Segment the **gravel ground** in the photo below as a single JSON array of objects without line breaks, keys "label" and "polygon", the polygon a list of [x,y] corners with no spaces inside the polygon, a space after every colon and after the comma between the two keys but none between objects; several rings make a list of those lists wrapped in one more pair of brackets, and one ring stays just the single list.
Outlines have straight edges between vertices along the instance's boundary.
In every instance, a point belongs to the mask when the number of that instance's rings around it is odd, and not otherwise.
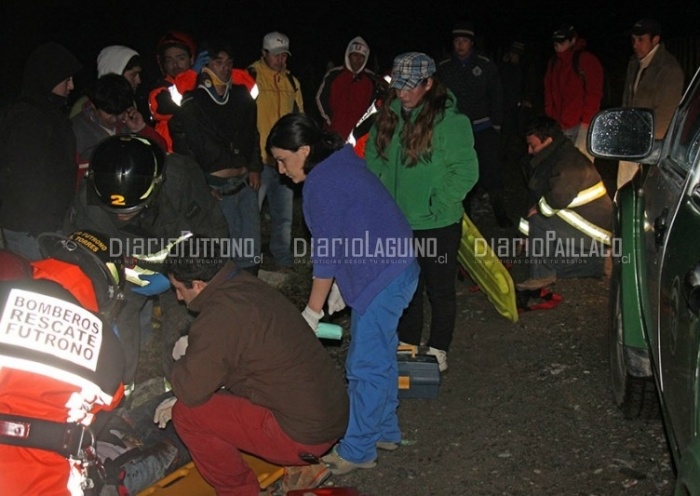
[{"label": "gravel ground", "polygon": [[[605,279],[560,280],[552,289],[563,297],[557,308],[522,313],[515,324],[499,315],[482,292],[478,291],[469,279],[456,282],[458,294],[458,315],[454,340],[448,357],[449,371],[443,378],[438,399],[403,399],[398,412],[405,441],[398,451],[381,454],[376,469],[356,471],[332,481],[337,486],[355,486],[365,495],[425,496],[430,495],[596,495],[669,495],[673,493],[674,473],[661,421],[626,420],[613,403],[608,377],[609,285]],[[496,228],[489,206],[482,200],[472,202],[472,219],[487,239],[518,236],[514,229]],[[508,202],[513,211],[524,210],[525,191],[518,168],[509,169]],[[603,163],[597,166],[610,190],[616,176],[615,164]],[[525,266],[516,264],[510,270],[515,281],[526,279]]]},{"label": "gravel ground", "polygon": [[[380,453],[378,467],[331,479],[332,486],[357,488],[363,495],[379,496],[476,495],[671,495],[674,475],[661,421],[627,421],[614,406],[608,384],[608,281],[591,279],[560,281],[553,288],[564,299],[556,308],[523,313],[515,324],[500,316],[469,279],[455,282],[458,292],[458,316],[453,344],[449,356],[449,368],[436,399],[402,399],[399,414],[404,440],[398,451]],[[300,264],[281,290],[302,310],[308,295],[310,277],[308,265]],[[494,227],[488,206],[477,200],[471,216],[486,237],[515,236],[515,229],[504,230]],[[326,343],[327,349],[342,369],[348,345],[347,334],[342,343]],[[515,187],[508,199],[515,211],[524,191]],[[522,280],[523,266],[513,267],[513,280]],[[347,314],[333,318],[347,330]],[[152,377],[146,365],[139,371],[142,379]],[[609,169],[604,177],[610,181],[615,171]],[[146,348],[142,362],[150,362]]]},{"label": "gravel ground", "polygon": [[482,293],[470,291],[469,283],[459,283],[459,318],[449,364],[437,399],[403,399],[399,413],[405,443],[396,452],[380,454],[379,467],[335,478],[334,485],[358,487],[366,495],[612,495],[620,494],[663,495],[672,493],[673,474],[661,421],[626,421],[613,404],[608,387],[607,343],[607,287],[604,281],[563,281],[555,286],[564,299],[556,309],[524,313],[516,324],[509,322],[495,312]]}]

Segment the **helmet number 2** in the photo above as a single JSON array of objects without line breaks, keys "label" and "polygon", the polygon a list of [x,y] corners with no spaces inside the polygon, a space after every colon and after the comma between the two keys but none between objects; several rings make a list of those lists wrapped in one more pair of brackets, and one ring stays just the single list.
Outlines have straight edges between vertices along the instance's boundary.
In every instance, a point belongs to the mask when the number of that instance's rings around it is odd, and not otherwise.
[{"label": "helmet number 2", "polygon": [[110,197],[111,203],[112,205],[119,206],[124,206],[126,205],[125,201],[125,197],[122,195],[111,195]]}]

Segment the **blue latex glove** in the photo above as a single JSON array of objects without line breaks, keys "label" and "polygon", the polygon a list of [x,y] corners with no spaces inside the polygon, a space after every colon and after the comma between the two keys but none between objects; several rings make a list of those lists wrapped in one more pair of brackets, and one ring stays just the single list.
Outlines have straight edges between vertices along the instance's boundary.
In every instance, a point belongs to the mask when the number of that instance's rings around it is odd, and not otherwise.
[{"label": "blue latex glove", "polygon": [[145,296],[152,296],[160,294],[166,291],[170,288],[170,282],[167,277],[160,273],[149,275],[140,275],[138,279],[150,283],[144,286],[135,286],[131,288],[132,292]]},{"label": "blue latex glove", "polygon": [[203,67],[211,61],[211,58],[207,50],[203,50],[198,53],[193,65],[192,68],[195,72],[200,73]]}]

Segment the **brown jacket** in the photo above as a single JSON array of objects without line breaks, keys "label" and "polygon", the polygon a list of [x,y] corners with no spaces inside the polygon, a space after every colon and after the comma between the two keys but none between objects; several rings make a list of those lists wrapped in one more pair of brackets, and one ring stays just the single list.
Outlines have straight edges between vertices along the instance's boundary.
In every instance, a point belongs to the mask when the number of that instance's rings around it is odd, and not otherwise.
[{"label": "brown jacket", "polygon": [[680,65],[673,55],[666,50],[663,44],[660,44],[656,53],[648,66],[642,74],[636,92],[632,91],[639,65],[639,60],[633,55],[628,64],[622,104],[625,107],[643,107],[653,109],[655,116],[655,139],[663,139],[669,126],[674,113],[681,99],[684,85],[684,74]]},{"label": "brown jacket", "polygon": [[317,444],[334,440],[344,435],[348,419],[349,400],[342,375],[301,314],[283,295],[246,271],[237,272],[234,264],[228,263],[190,304],[189,309],[199,314],[190,329],[187,353],[174,365],[170,379],[176,397],[190,407],[204,403],[215,393],[222,389],[270,410],[286,433],[295,441],[306,444]]}]

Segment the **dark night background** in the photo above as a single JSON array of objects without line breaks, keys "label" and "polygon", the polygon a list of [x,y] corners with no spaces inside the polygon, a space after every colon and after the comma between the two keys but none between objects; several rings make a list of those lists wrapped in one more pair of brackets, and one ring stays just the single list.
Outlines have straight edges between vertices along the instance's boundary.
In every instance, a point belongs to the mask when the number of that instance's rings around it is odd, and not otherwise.
[{"label": "dark night background", "polygon": [[226,37],[236,48],[235,66],[244,67],[259,57],[262,37],[268,31],[279,30],[290,36],[292,55],[288,66],[300,77],[308,99],[322,76],[329,61],[340,64],[347,44],[352,37],[360,35],[366,39],[372,51],[369,67],[385,71],[396,54],[411,50],[425,51],[438,59],[450,49],[450,29],[456,19],[469,19],[475,24],[478,47],[498,57],[514,38],[525,42],[535,60],[545,60],[551,53],[550,33],[560,22],[573,22],[591,50],[599,56],[608,69],[623,68],[630,54],[629,29],[636,18],[655,17],[663,24],[665,40],[696,35],[700,12],[699,0],[639,0],[633,3],[613,0],[491,0],[469,1],[360,0],[346,1],[334,0],[262,1],[240,0],[171,0],[118,0],[94,1],[0,0],[2,63],[0,97],[13,97],[19,89],[24,61],[31,50],[39,43],[50,40],[62,43],[82,61],[85,68],[76,78],[77,93],[95,77],[95,58],[102,47],[113,44],[124,44],[139,51],[144,61],[144,90],[159,75],[155,60],[155,46],[159,37],[168,29],[187,31],[199,39]]}]

